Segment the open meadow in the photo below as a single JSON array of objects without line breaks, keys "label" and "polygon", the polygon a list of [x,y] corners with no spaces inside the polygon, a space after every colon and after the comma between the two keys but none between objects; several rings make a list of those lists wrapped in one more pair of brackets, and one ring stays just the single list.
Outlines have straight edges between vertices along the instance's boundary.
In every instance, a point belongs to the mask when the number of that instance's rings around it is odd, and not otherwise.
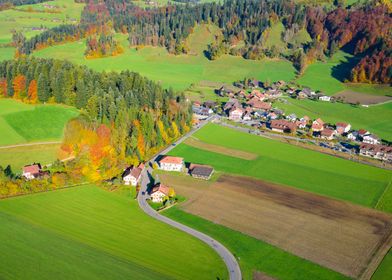
[{"label": "open meadow", "polygon": [[[148,47],[138,50],[134,48],[129,48],[125,35],[116,34],[118,39],[126,50],[123,54],[113,57],[109,57],[97,59],[85,59],[84,52],[86,47],[85,40],[60,45],[47,48],[34,52],[34,56],[46,58],[66,59],[74,63],[86,65],[91,68],[98,71],[119,71],[128,69],[139,73],[155,81],[159,82],[166,87],[171,87],[177,90],[184,90],[192,84],[205,80],[231,83],[236,80],[246,77],[255,77],[262,80],[268,79],[272,81],[293,79],[295,75],[295,70],[289,61],[281,60],[264,59],[259,61],[251,60],[246,60],[240,57],[225,55],[218,59],[213,61],[208,60],[202,53],[198,53],[198,51],[205,49],[216,28],[205,26],[196,27],[193,37],[204,37],[204,42],[196,45],[194,54],[177,56],[169,54],[165,48],[159,47]],[[191,37],[187,40],[196,40]]]},{"label": "open meadow", "polygon": [[307,100],[301,100],[288,98],[286,102],[275,102],[273,106],[284,110],[287,115],[294,113],[300,118],[306,115],[313,119],[319,118],[323,119],[323,121],[332,123],[343,122],[350,123],[354,129],[366,129],[384,139],[392,141],[392,102],[366,107],[340,103],[335,103]]},{"label": "open meadow", "polygon": [[65,125],[69,119],[75,117],[79,114],[77,109],[60,105],[31,105],[10,99],[0,99],[0,128],[1,132],[0,139],[0,146],[11,145],[31,142],[54,141],[60,141],[62,138]]},{"label": "open meadow", "polygon": [[[182,144],[173,149],[170,154],[184,157],[186,161],[191,162],[212,165],[217,170],[222,172],[247,176],[297,188],[314,193],[374,208],[392,178],[392,172],[323,154],[277,141],[241,132],[214,124],[209,124],[194,134],[195,138],[203,142],[251,153],[258,154],[257,158],[253,160],[247,160],[202,149],[193,147],[186,144]],[[392,208],[387,211],[392,212]]]},{"label": "open meadow", "polygon": [[[0,12],[0,44],[9,44],[12,40],[12,30],[20,31],[28,38],[40,33],[45,29],[52,28],[61,24],[75,24],[79,22],[84,3],[77,3],[73,0],[55,0],[53,1],[29,5],[14,6],[14,8]],[[0,53],[4,50],[0,48]]]},{"label": "open meadow", "polygon": [[[227,277],[226,268],[216,253],[202,242],[186,234],[146,216],[139,208],[135,200],[122,194],[112,193],[91,185],[2,200],[0,202],[0,237],[4,242],[0,243],[0,278],[35,279],[182,279],[222,279]],[[13,242],[5,242],[11,238]]]},{"label": "open meadow", "polygon": [[353,278],[358,278],[366,271],[372,274],[392,244],[392,216],[378,211],[331,199],[288,187],[249,178],[226,175],[220,176],[216,182],[208,183],[189,177],[160,174],[160,180],[175,189],[178,194],[187,198],[186,202],[179,205],[180,209],[208,220],[214,223],[220,224],[269,243],[293,254],[309,260]]}]

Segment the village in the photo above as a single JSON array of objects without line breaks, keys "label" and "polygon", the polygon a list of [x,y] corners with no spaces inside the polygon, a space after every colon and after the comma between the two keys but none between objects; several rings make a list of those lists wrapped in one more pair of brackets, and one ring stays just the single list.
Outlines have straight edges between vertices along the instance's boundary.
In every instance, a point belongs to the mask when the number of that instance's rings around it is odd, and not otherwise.
[{"label": "village", "polygon": [[351,124],[343,121],[334,124],[325,122],[321,118],[313,119],[307,116],[298,116],[295,114],[287,114],[282,110],[274,107],[275,100],[283,100],[283,96],[300,100],[305,99],[315,100],[317,102],[336,102],[337,100],[333,97],[325,95],[320,92],[315,92],[308,88],[298,88],[295,86],[286,84],[284,81],[279,81],[267,86],[258,80],[250,79],[243,82],[235,82],[232,87],[224,85],[214,91],[218,96],[228,98],[227,102],[206,101],[202,103],[197,101],[194,102],[192,107],[195,118],[195,124],[209,116],[216,114],[229,123],[252,127],[262,132],[285,134],[303,139],[314,139],[320,142],[320,146],[333,149],[340,152],[352,153],[390,163],[392,163],[392,148],[387,142],[386,144],[376,135],[365,129],[356,129],[352,128]]}]

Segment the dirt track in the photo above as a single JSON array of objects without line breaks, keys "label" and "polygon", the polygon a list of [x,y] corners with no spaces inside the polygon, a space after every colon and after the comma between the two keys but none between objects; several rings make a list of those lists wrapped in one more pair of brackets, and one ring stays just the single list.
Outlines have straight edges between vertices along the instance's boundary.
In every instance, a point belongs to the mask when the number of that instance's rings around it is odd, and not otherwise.
[{"label": "dirt track", "polygon": [[[290,252],[351,277],[361,277],[372,260],[376,260],[391,247],[392,219],[390,215],[366,208],[312,194],[295,189],[248,178],[229,176],[222,176],[214,184],[198,181],[191,178],[165,175],[161,179],[175,188],[176,192],[190,199],[182,206],[185,211],[198,215],[217,223],[227,226],[268,242]],[[378,266],[378,260],[369,267],[370,272],[366,271],[367,276]]]}]

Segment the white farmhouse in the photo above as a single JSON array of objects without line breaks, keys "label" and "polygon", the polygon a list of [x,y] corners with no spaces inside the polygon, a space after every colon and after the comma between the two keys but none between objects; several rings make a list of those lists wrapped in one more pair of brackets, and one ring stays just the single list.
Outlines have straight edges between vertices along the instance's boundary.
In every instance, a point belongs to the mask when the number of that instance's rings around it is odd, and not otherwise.
[{"label": "white farmhouse", "polygon": [[170,156],[164,156],[159,162],[159,168],[166,171],[173,171],[180,172],[183,170],[184,166],[184,162],[183,158]]},{"label": "white farmhouse", "polygon": [[322,95],[324,96],[320,96],[319,99],[320,101],[324,101],[329,102],[331,101],[331,97],[330,96]]},{"label": "white farmhouse", "polygon": [[39,164],[31,164],[33,165],[28,165],[23,167],[23,171],[22,176],[28,180],[31,180],[39,177],[41,173],[41,165]]},{"label": "white farmhouse", "polygon": [[169,187],[166,186],[160,183],[157,183],[153,188],[150,193],[150,195],[152,202],[157,203],[158,203],[162,202],[165,198],[169,196],[169,191],[170,191]]},{"label": "white farmhouse", "polygon": [[127,185],[136,186],[140,180],[143,167],[144,166],[140,165],[137,167],[133,167],[127,168],[124,172],[122,176],[125,185]]},{"label": "white farmhouse", "polygon": [[376,135],[372,134],[367,134],[363,136],[363,140],[362,142],[364,143],[371,144],[375,145],[380,144],[380,140]]}]

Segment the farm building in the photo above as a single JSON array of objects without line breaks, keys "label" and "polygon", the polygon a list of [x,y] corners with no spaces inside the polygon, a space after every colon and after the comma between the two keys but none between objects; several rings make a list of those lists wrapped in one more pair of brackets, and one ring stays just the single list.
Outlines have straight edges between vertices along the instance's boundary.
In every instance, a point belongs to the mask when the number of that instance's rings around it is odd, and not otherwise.
[{"label": "farm building", "polygon": [[338,134],[342,135],[340,134],[348,133],[350,131],[351,127],[351,125],[347,123],[342,122],[338,122],[337,124],[336,122],[336,130],[337,134]]},{"label": "farm building", "polygon": [[27,165],[23,167],[23,171],[22,176],[28,180],[34,179],[40,177],[42,172],[42,168],[40,164],[39,163],[37,164]]},{"label": "farm building", "polygon": [[331,97],[329,96],[323,95],[322,94],[319,98],[320,101],[324,101],[329,102],[331,101]]},{"label": "farm building", "polygon": [[162,202],[165,198],[169,196],[170,188],[160,183],[157,183],[152,189],[150,193],[151,200],[155,203],[159,203]]},{"label": "farm building", "polygon": [[296,124],[292,122],[285,120],[272,120],[270,123],[270,129],[274,131],[283,133],[284,132],[288,133],[292,133],[296,131]]},{"label": "farm building", "polygon": [[211,166],[201,165],[197,165],[191,164],[189,170],[192,177],[200,179],[209,180],[211,177],[214,171],[214,170]]},{"label": "farm building", "polygon": [[175,171],[180,172],[183,170],[184,166],[184,162],[183,158],[170,156],[164,156],[159,162],[159,168],[166,171]]},{"label": "farm building", "polygon": [[320,135],[322,139],[330,140],[334,139],[335,133],[336,133],[335,130],[327,128],[326,128],[322,130]]},{"label": "farm building", "polygon": [[139,165],[138,167],[130,167],[125,170],[122,176],[125,185],[127,185],[136,186],[140,180],[142,171],[143,169],[143,165]]}]

